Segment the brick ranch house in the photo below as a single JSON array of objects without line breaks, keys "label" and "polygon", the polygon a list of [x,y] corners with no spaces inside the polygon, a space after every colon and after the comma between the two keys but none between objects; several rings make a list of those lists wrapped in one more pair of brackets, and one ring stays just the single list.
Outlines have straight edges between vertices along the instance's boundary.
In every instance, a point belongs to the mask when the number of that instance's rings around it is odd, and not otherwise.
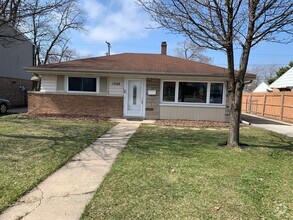
[{"label": "brick ranch house", "polygon": [[[40,74],[41,78],[41,90],[37,92],[29,92],[28,112],[35,115],[50,114],[91,115],[103,117],[115,117],[155,119],[176,119],[197,120],[218,121],[223,122],[228,120],[228,115],[226,85],[228,70],[224,68],[174,57],[166,55],[167,45],[163,41],[160,54],[150,54],[128,53],[85,59],[26,68],[27,72]],[[248,74],[247,79],[255,79],[254,75]]]}]

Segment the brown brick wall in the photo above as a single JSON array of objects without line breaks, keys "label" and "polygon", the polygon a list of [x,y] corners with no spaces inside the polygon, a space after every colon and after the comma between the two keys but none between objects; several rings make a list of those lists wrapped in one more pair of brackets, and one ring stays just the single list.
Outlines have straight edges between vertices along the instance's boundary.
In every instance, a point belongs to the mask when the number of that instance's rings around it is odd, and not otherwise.
[{"label": "brown brick wall", "polygon": [[146,94],[149,89],[150,90],[156,90],[156,95],[153,96],[149,96],[147,93],[146,96],[146,119],[159,119],[160,117],[160,79],[147,79],[146,84]]},{"label": "brown brick wall", "polygon": [[123,97],[102,96],[88,95],[82,95],[60,94],[48,94],[33,92],[29,92],[28,97],[28,110],[29,114],[37,115],[46,114],[51,114],[74,115],[83,115],[105,117],[123,117]]},{"label": "brown brick wall", "polygon": [[24,93],[19,90],[20,86],[24,86],[26,90],[31,90],[32,88],[32,81],[30,80],[20,79],[4,77],[0,77],[0,97],[6,99],[8,99],[11,103],[12,106],[23,106],[27,104],[27,94],[25,91]]}]

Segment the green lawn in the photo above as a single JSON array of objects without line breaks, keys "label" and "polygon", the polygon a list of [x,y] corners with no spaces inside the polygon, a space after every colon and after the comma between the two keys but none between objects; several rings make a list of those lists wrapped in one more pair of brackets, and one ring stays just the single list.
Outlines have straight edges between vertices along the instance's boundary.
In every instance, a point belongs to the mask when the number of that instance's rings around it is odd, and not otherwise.
[{"label": "green lawn", "polygon": [[240,150],[218,146],[218,144],[226,140],[228,131],[218,130],[204,130],[194,131],[186,129],[183,130],[142,126],[139,130],[131,139],[127,147],[118,158],[111,171],[107,176],[83,214],[82,219],[225,219],[293,219],[292,209],[293,163],[292,153],[293,140],[273,133],[255,129],[241,128],[241,142],[250,145],[244,150]]},{"label": "green lawn", "polygon": [[75,155],[113,126],[114,125],[107,122],[94,122],[63,119],[37,119],[27,118],[23,116],[18,116],[11,115],[0,117],[0,208],[0,212],[10,205],[26,192],[34,187],[42,180],[63,165]]}]

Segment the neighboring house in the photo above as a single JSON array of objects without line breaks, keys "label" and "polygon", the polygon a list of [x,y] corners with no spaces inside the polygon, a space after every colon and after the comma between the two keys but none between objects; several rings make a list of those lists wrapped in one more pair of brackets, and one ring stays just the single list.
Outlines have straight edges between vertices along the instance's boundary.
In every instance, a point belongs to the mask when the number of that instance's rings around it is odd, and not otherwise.
[{"label": "neighboring house", "polygon": [[256,87],[253,91],[253,93],[260,92],[268,92],[272,91],[272,90],[269,85],[268,85],[264,82],[261,83],[261,84]]},{"label": "neighboring house", "polygon": [[292,67],[269,86],[273,89],[278,89],[280,91],[293,91],[293,67]]},{"label": "neighboring house", "polygon": [[[167,43],[163,42],[161,54],[150,54],[128,53],[79,60],[26,68],[28,72],[39,74],[41,78],[41,92],[29,92],[29,114],[58,114],[81,115],[92,115],[104,117],[115,117],[155,119],[185,119],[189,120],[228,121],[228,114],[226,86],[228,70],[224,68],[165,55]],[[254,75],[248,74],[247,79],[255,79]]]},{"label": "neighboring house", "polygon": [[23,69],[23,67],[33,65],[33,59],[34,47],[32,43],[23,35],[19,31],[12,27],[6,25],[1,27],[1,35],[10,36],[16,36],[17,40],[11,37],[6,40],[1,37],[0,50],[0,97],[10,100],[12,106],[24,106],[27,102],[27,96],[26,91],[31,90],[32,86],[31,75],[27,74]]}]

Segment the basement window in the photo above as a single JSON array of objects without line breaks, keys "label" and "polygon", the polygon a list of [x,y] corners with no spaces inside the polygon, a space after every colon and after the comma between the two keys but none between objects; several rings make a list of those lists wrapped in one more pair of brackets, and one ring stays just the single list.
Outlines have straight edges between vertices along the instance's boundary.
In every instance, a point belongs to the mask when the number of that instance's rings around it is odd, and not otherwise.
[{"label": "basement window", "polygon": [[76,77],[68,77],[68,91],[72,91],[87,92],[96,92],[97,90],[97,80],[96,78],[92,78]]}]

